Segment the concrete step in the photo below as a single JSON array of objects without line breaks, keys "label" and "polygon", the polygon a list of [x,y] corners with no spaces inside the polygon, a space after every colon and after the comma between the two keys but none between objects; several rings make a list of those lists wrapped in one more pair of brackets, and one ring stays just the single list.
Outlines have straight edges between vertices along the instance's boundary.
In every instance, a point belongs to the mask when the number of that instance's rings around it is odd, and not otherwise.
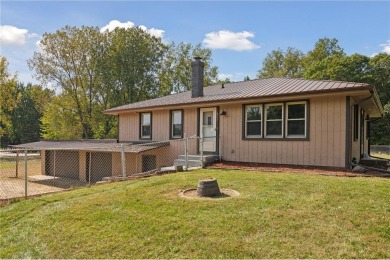
[{"label": "concrete step", "polygon": [[383,169],[387,170],[388,168],[388,160],[384,159],[372,158],[361,158],[359,162],[361,164],[364,166],[374,167],[375,168]]},{"label": "concrete step", "polygon": [[[201,161],[199,160],[188,160],[188,166],[191,167],[201,167]],[[174,166],[178,165],[185,166],[185,159],[178,159],[174,160]]]},{"label": "concrete step", "polygon": [[[205,165],[212,163],[215,161],[219,160],[219,156],[217,155],[203,155],[203,161]],[[188,159],[191,160],[195,160],[199,161],[201,160],[201,156],[199,155],[188,155]],[[185,160],[185,155],[179,155],[179,158],[177,159],[184,160]]]}]

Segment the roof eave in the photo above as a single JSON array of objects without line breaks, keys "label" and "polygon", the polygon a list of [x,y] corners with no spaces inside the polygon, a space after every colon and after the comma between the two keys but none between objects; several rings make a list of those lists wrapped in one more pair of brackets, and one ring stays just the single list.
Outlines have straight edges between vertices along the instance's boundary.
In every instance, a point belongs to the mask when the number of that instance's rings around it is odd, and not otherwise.
[{"label": "roof eave", "polygon": [[381,116],[379,118],[383,117],[384,115],[384,109],[382,105],[378,94],[376,90],[373,86],[370,85],[371,89],[370,87],[370,92],[372,95],[373,100]]}]

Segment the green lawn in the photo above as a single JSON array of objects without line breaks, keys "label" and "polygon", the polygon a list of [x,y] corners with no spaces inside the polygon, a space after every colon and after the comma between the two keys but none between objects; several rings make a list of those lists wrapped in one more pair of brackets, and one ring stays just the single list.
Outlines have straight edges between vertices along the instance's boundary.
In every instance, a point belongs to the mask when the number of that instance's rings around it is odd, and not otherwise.
[{"label": "green lawn", "polygon": [[[0,208],[1,231],[0,246],[0,258],[390,258],[390,179],[336,177],[305,174],[252,172],[248,171],[199,170],[193,172],[167,175],[103,185],[50,195],[18,202]],[[210,176],[217,177],[220,187],[234,189],[240,192],[242,196],[231,198],[201,200],[195,199],[191,200],[177,197],[179,190],[195,187],[198,179]]]},{"label": "green lawn", "polygon": [[[0,159],[0,178],[3,177],[13,177],[15,176],[16,166],[16,161],[13,159]],[[33,175],[40,174],[41,172],[41,160],[39,159],[30,159],[27,161],[28,171],[28,175]],[[24,172],[25,168],[24,159],[21,157],[18,164],[19,174],[19,176],[24,176]]]},{"label": "green lawn", "polygon": [[372,156],[378,157],[390,160],[390,154],[382,153],[371,153]]}]

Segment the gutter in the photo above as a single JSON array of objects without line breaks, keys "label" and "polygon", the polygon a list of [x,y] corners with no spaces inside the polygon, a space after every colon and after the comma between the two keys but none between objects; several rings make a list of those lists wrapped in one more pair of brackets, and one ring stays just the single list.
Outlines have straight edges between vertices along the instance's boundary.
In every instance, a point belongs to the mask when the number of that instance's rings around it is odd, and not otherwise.
[{"label": "gutter", "polygon": [[379,111],[381,115],[380,119],[381,118],[384,116],[384,111],[383,106],[382,106],[377,92],[374,87],[373,87],[369,89],[370,92],[372,97],[373,97],[374,102],[377,107],[378,111]]}]

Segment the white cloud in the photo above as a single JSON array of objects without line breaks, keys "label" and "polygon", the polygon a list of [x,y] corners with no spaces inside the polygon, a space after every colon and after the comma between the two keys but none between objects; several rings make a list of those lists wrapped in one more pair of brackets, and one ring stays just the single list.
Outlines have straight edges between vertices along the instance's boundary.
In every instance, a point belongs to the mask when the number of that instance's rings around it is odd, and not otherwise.
[{"label": "white cloud", "polygon": [[246,76],[249,76],[251,80],[255,78],[254,74],[247,74],[243,72],[234,72],[232,73],[220,73],[218,74],[218,78],[219,80],[223,80],[228,79],[233,82],[243,81]]},{"label": "white cloud", "polygon": [[32,38],[41,38],[41,36],[35,33],[29,33],[31,34],[27,34],[27,38],[29,39]]},{"label": "white cloud", "polygon": [[[117,20],[112,20],[105,26],[101,28],[100,32],[104,32],[108,30],[110,32],[114,30],[116,28],[122,28],[129,29],[127,28],[132,28],[136,25],[133,22],[129,21],[123,23]],[[160,29],[152,28],[148,29],[146,26],[142,25],[138,26],[138,27],[151,35],[159,38],[163,38],[165,31]]]},{"label": "white cloud", "polygon": [[107,29],[110,32],[114,30],[116,28],[123,28],[127,29],[129,28],[133,28],[135,24],[134,23],[130,21],[123,23],[117,20],[112,20],[105,26],[101,28],[100,32],[105,32]]},{"label": "white cloud", "polygon": [[158,29],[154,28],[147,29],[147,27],[143,25],[142,25],[138,27],[145,31],[149,33],[149,34],[158,38],[163,38],[165,31],[163,30]]},{"label": "white cloud", "polygon": [[231,79],[233,76],[233,74],[227,73],[219,73],[218,75],[218,79],[220,80]]},{"label": "white cloud", "polygon": [[6,45],[13,45],[22,46],[26,43],[26,39],[28,36],[28,30],[26,29],[20,29],[14,26],[8,25],[1,25],[0,28],[0,43]]},{"label": "white cloud", "polygon": [[[383,48],[383,49],[379,52],[384,53],[390,54],[390,40],[387,40],[386,43],[378,45]],[[372,53],[374,54],[370,55],[371,58],[379,54],[380,53]]]},{"label": "white cloud", "polygon": [[387,40],[387,42],[383,44],[380,44],[381,48],[382,46],[383,48],[381,52],[386,52],[384,53],[390,54],[390,40]]},{"label": "white cloud", "polygon": [[253,33],[245,31],[239,32],[233,32],[225,30],[220,30],[222,31],[208,33],[203,41],[203,42],[207,47],[215,49],[228,49],[238,51],[247,51],[256,49],[261,47],[248,39],[248,38],[252,38],[256,35]]}]

